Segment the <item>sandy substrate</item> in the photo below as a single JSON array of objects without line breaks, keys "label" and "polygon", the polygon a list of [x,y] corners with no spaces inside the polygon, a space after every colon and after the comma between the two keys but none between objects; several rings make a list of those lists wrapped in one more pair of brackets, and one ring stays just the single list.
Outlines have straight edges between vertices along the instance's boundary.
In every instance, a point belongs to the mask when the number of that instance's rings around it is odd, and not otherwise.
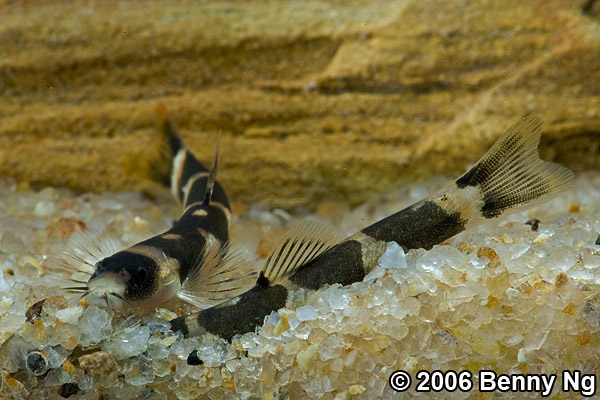
[{"label": "sandy substrate", "polygon": [[[80,229],[107,231],[123,245],[140,240],[169,225],[178,212],[172,202],[151,202],[136,192],[75,195],[66,189],[47,188],[36,192],[7,178],[0,181],[0,398],[64,398],[71,394],[76,399],[121,398],[170,399],[233,398],[400,398],[388,385],[388,378],[396,369],[410,372],[414,382],[405,397],[466,398],[476,393],[483,398],[492,398],[494,393],[478,393],[478,372],[485,369],[507,374],[557,374],[560,378],[550,393],[558,398],[571,397],[559,389],[562,370],[597,375],[600,361],[599,323],[600,295],[600,174],[587,174],[578,177],[573,188],[562,196],[530,210],[470,230],[428,251],[416,250],[405,253],[393,243],[366,280],[346,287],[332,285],[307,296],[296,292],[297,301],[267,318],[260,330],[235,337],[231,343],[210,335],[186,339],[170,331],[166,319],[191,311],[182,303],[172,303],[154,312],[125,315],[69,297],[47,272],[48,258],[57,253],[68,236]],[[420,186],[402,186],[385,198],[353,209],[325,204],[317,215],[291,215],[281,210],[255,206],[237,212],[231,241],[243,244],[260,259],[288,228],[306,217],[331,222],[348,234],[411,203],[449,181],[440,177]],[[473,389],[466,392],[416,393],[416,372],[439,370],[472,372]],[[507,398],[536,397],[536,393],[508,393]]]}]

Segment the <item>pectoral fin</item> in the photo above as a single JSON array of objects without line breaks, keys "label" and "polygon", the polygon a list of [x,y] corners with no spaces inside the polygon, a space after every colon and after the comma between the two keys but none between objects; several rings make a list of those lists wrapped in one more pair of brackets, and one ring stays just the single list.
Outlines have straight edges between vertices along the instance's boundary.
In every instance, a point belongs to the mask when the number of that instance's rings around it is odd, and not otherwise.
[{"label": "pectoral fin", "polygon": [[180,290],[177,295],[181,299],[203,309],[219,304],[243,293],[252,287],[256,281],[259,272],[254,261],[250,261],[248,256],[243,249],[232,249],[227,246],[221,246],[218,240],[209,240],[205,249],[184,281]]}]

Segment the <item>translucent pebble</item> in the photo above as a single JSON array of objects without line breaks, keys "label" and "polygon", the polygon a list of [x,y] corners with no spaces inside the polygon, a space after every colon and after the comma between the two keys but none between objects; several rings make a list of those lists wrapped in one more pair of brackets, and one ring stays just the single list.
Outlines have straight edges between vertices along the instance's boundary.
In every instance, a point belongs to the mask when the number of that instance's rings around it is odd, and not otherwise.
[{"label": "translucent pebble", "polygon": [[358,355],[359,354],[357,350],[352,350],[345,356],[344,361],[344,366],[347,367],[352,367],[354,364]]},{"label": "translucent pebble", "polygon": [[323,374],[300,381],[299,383],[304,390],[313,398],[320,398],[326,393],[332,391],[331,384],[329,378],[326,374]]},{"label": "translucent pebble", "polygon": [[147,357],[141,356],[132,359],[132,364],[131,368],[125,375],[125,381],[131,385],[138,386],[145,385],[154,381],[154,372],[151,361]]},{"label": "translucent pebble", "polygon": [[108,198],[98,201],[97,206],[106,210],[115,211],[121,210],[123,208],[123,204],[116,200],[113,200]]},{"label": "translucent pebble", "polygon": [[60,366],[66,359],[69,353],[64,349],[60,346],[52,346],[54,347],[47,346],[44,350],[45,359],[47,363],[48,368],[56,368]]},{"label": "translucent pebble", "polygon": [[317,358],[319,350],[319,346],[316,344],[312,344],[305,349],[298,352],[296,356],[297,364],[298,362],[298,367],[302,370],[308,369],[313,360]]},{"label": "translucent pebble", "polygon": [[428,348],[424,349],[421,355],[426,358],[431,359],[435,359],[439,357],[439,353],[437,349],[431,348]]},{"label": "translucent pebble", "polygon": [[518,301],[520,293],[518,290],[511,287],[510,287],[505,290],[507,296],[510,301],[514,302]]},{"label": "translucent pebble", "polygon": [[469,259],[470,262],[473,267],[473,268],[480,269],[487,267],[490,261],[491,260],[487,257],[483,256],[481,257],[477,257],[477,255],[473,254]]},{"label": "translucent pebble", "polygon": [[592,309],[590,309],[585,311],[585,317],[590,326],[594,327],[598,327],[599,325],[599,320],[600,316],[598,312]]},{"label": "translucent pebble", "polygon": [[274,354],[278,352],[280,348],[280,344],[277,340],[269,339],[259,336],[255,338],[258,345],[252,350],[248,351],[248,356],[258,358],[263,356],[264,354],[269,353]]},{"label": "translucent pebble", "polygon": [[519,335],[512,335],[504,338],[503,341],[504,344],[509,347],[513,346],[519,343],[523,340],[523,336]]},{"label": "translucent pebble", "polygon": [[348,294],[343,290],[339,284],[335,284],[330,287],[324,292],[322,297],[328,304],[331,309],[335,310],[344,309],[347,305],[349,303]]},{"label": "translucent pebble", "polygon": [[390,242],[385,252],[379,260],[379,266],[390,269],[395,268],[407,268],[406,256],[404,252],[403,248],[394,242]]},{"label": "translucent pebble", "polygon": [[275,311],[272,311],[265,319],[264,325],[265,324],[271,324],[275,326],[277,325],[281,317],[280,314]]},{"label": "translucent pebble", "polygon": [[552,249],[547,259],[548,266],[552,268],[561,272],[567,272],[577,261],[577,257],[574,251],[571,247],[562,245]]},{"label": "translucent pebble", "polygon": [[217,367],[227,360],[235,357],[235,355],[228,343],[224,339],[214,336],[210,336],[197,350],[197,354],[200,359],[203,360],[205,366],[212,367]]},{"label": "translucent pebble", "polygon": [[514,238],[510,235],[510,234],[506,233],[502,236],[502,242],[505,244],[514,244],[515,242]]},{"label": "translucent pebble", "polygon": [[[7,282],[4,278],[3,267],[2,269],[3,265],[0,264],[0,293],[8,293],[11,287],[11,286],[8,281]],[[0,313],[2,310],[2,308],[0,308]]]},{"label": "translucent pebble", "polygon": [[516,243],[510,247],[511,253],[511,258],[512,260],[516,260],[523,256],[531,247],[528,243]]},{"label": "translucent pebble", "polygon": [[89,305],[82,314],[78,322],[81,333],[81,344],[84,346],[88,346],[97,344],[109,338],[112,331],[111,321],[112,317],[105,311],[94,305]]},{"label": "translucent pebble", "polygon": [[318,315],[314,307],[309,305],[305,306],[303,306],[296,309],[296,317],[301,321],[308,321],[316,319]]},{"label": "translucent pebble", "polygon": [[71,378],[69,374],[62,368],[54,368],[56,369],[51,369],[44,379],[45,384],[51,386],[59,386],[69,382]]},{"label": "translucent pebble", "polygon": [[157,342],[159,343],[149,343],[148,346],[147,351],[149,356],[153,359],[163,359],[167,357],[169,353],[169,347],[162,342]]},{"label": "translucent pebble", "polygon": [[157,312],[157,317],[150,320],[146,323],[151,329],[153,331],[168,331],[170,326],[169,320],[175,319],[178,315],[171,311],[163,308],[159,308],[155,311]]},{"label": "translucent pebble", "polygon": [[367,306],[369,308],[371,308],[375,306],[379,306],[386,302],[388,296],[388,292],[380,286],[376,286],[372,288],[371,292],[371,300]]},{"label": "translucent pebble", "polygon": [[299,325],[299,327],[289,331],[289,332],[293,334],[294,337],[306,340],[310,335],[312,328],[309,324],[302,324],[304,325]]},{"label": "translucent pebble", "polygon": [[541,233],[534,239],[533,243],[542,243],[546,241],[549,237],[548,235],[544,233]]},{"label": "translucent pebble", "polygon": [[427,252],[421,257],[418,260],[416,264],[417,268],[424,271],[432,273],[436,273],[436,277],[442,276],[435,271],[445,264],[445,259],[439,256],[436,247],[433,249]]},{"label": "translucent pebble", "polygon": [[339,357],[341,354],[343,349],[343,345],[339,338],[335,335],[330,335],[320,344],[319,349],[319,356],[322,361],[326,361],[335,358]]},{"label": "translucent pebble", "polygon": [[15,253],[25,250],[25,245],[26,239],[15,232],[7,231],[9,232],[5,232],[1,235],[0,244],[0,251],[8,253]]},{"label": "translucent pebble", "polygon": [[102,350],[112,352],[116,360],[119,360],[139,355],[147,349],[148,343],[148,339],[150,335],[150,329],[146,326],[141,326],[137,325],[120,329],[113,333],[110,341],[102,344],[101,346]]},{"label": "translucent pebble", "polygon": [[79,318],[82,314],[85,309],[81,306],[72,307],[56,311],[56,317],[61,321],[71,325],[76,325]]},{"label": "translucent pebble", "polygon": [[94,380],[92,376],[86,374],[79,380],[78,385],[81,390],[84,391],[90,390],[93,386],[94,384]]},{"label": "translucent pebble", "polygon": [[536,326],[524,336],[523,342],[525,350],[529,351],[538,350],[543,346],[547,339],[550,330],[544,329],[540,329],[540,327]]},{"label": "translucent pebble", "polygon": [[54,203],[47,201],[41,201],[37,203],[36,204],[34,208],[33,213],[33,214],[38,217],[42,217],[47,216],[55,212],[55,210]]},{"label": "translucent pebble", "polygon": [[373,281],[380,278],[384,276],[386,272],[385,268],[381,267],[382,266],[378,266],[373,269],[365,276],[364,281]]}]

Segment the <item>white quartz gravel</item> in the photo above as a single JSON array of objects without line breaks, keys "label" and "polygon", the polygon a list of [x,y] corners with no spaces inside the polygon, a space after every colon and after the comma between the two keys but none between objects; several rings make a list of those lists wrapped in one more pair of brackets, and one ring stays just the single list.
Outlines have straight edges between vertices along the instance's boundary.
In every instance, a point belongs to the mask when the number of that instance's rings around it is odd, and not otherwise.
[{"label": "white quartz gravel", "polygon": [[[297,291],[289,307],[269,315],[261,329],[234,338],[232,344],[211,335],[187,339],[169,330],[166,319],[190,310],[181,304],[140,315],[124,315],[64,293],[64,284],[47,273],[50,258],[55,257],[74,230],[107,231],[123,247],[166,228],[179,214],[174,202],[155,203],[134,192],[76,195],[67,190],[50,188],[35,191],[8,178],[0,178],[0,398],[63,398],[70,394],[77,399],[119,398],[168,399],[308,398],[343,399],[402,398],[388,386],[388,377],[399,368],[412,374],[413,384],[403,397],[464,398],[477,394],[477,373],[484,368],[507,374],[560,374],[562,370],[595,373],[600,366],[600,245],[600,174],[579,175],[573,188],[560,197],[523,212],[473,228],[432,249],[405,252],[392,242],[376,268],[361,282],[345,287],[335,284],[311,294]],[[421,196],[449,181],[439,178],[422,185],[401,187],[398,192],[352,210],[331,204],[323,204],[311,218],[330,222],[349,234],[417,200]],[[243,243],[259,259],[290,226],[306,217],[250,205],[234,219],[232,243]],[[414,375],[420,370],[471,370],[475,387],[469,392],[417,393]],[[537,397],[536,393],[508,393],[507,398]],[[524,222],[538,218],[537,230]],[[556,384],[551,395],[560,394],[560,384]],[[31,306],[46,298],[41,307]]]}]

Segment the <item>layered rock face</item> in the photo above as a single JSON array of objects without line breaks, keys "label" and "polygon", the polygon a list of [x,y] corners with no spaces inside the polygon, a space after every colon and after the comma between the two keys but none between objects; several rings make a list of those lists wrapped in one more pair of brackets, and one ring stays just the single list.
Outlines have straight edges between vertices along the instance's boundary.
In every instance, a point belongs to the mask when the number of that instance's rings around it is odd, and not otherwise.
[{"label": "layered rock face", "polygon": [[66,186],[81,191],[146,189],[144,163],[156,138],[153,127],[156,102],[165,103],[184,137],[201,159],[209,161],[217,132],[223,130],[221,179],[234,200],[249,203],[260,201],[282,208],[313,207],[324,200],[357,204],[385,192],[405,180],[415,180],[439,173],[456,174],[475,161],[503,130],[524,114],[534,112],[544,117],[543,155],[577,170],[599,167],[600,127],[600,5],[571,1],[435,1],[223,2],[94,1],[82,3],[63,1],[3,3],[0,7],[0,173],[39,186]]}]

